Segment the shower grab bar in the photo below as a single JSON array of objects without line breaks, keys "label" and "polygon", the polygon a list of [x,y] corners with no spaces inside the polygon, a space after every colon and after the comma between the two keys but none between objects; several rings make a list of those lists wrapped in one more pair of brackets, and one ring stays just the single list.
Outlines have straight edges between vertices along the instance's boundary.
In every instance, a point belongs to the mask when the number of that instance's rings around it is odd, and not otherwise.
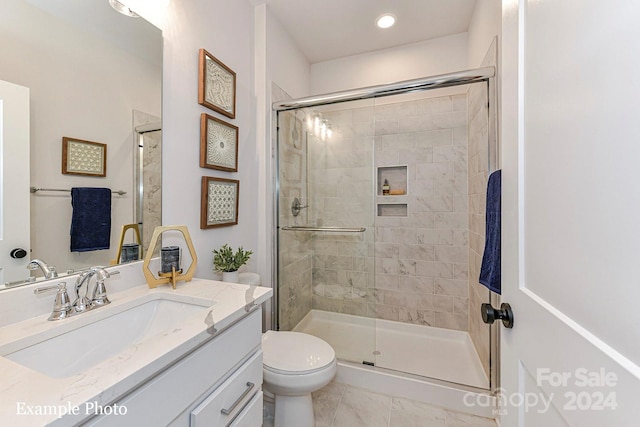
[{"label": "shower grab bar", "polygon": [[296,226],[284,226],[280,229],[288,231],[307,231],[330,232],[363,232],[367,229],[363,227],[356,228],[340,227],[318,227]]}]

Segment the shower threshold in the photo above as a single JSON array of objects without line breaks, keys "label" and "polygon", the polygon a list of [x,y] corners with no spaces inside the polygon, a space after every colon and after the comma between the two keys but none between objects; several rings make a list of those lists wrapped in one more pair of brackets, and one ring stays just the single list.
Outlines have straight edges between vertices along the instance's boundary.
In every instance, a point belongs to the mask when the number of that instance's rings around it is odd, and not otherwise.
[{"label": "shower threshold", "polygon": [[311,310],[293,330],[306,333],[319,337],[327,342],[335,349],[338,360],[356,362],[401,372],[483,389],[489,389],[489,382],[469,335],[467,332],[364,317],[316,310]]}]

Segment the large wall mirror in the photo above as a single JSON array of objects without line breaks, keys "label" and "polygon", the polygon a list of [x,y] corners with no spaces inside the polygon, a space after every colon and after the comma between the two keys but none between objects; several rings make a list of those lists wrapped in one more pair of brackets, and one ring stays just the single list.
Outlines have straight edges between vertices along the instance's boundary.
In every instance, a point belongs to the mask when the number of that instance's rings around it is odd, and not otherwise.
[{"label": "large wall mirror", "polygon": [[[42,269],[28,270],[30,260],[38,259],[55,267],[58,275],[70,274],[91,266],[111,264],[116,257],[123,225],[141,223],[142,235],[150,236],[155,226],[161,224],[161,124],[162,38],[161,30],[139,17],[129,17],[115,11],[108,0],[3,0],[0,9],[0,109],[6,123],[11,103],[5,100],[1,88],[12,84],[28,88],[28,158],[24,159],[8,149],[10,141],[6,134],[1,145],[3,163],[23,164],[21,176],[2,176],[1,199],[2,203],[0,240],[6,245],[0,247],[0,290],[16,286],[27,280],[42,280]],[[71,251],[70,233],[73,210],[70,190],[76,187],[100,187],[112,189],[110,248],[90,251]],[[106,144],[106,177],[62,173],[63,137]],[[12,184],[16,189],[19,184],[28,195],[25,203],[8,200]],[[11,218],[23,218],[30,212],[28,225],[17,227]],[[12,249],[26,249],[24,258],[11,256]],[[134,240],[134,233],[128,233],[125,242]],[[15,237],[7,238],[9,228]]]}]

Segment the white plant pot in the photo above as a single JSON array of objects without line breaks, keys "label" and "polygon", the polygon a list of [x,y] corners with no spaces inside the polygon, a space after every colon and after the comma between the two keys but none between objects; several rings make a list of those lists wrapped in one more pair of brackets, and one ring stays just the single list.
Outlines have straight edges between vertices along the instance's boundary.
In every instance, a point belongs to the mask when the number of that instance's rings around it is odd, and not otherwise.
[{"label": "white plant pot", "polygon": [[239,273],[238,271],[235,271],[231,272],[223,272],[222,281],[224,282],[235,283],[239,283]]}]

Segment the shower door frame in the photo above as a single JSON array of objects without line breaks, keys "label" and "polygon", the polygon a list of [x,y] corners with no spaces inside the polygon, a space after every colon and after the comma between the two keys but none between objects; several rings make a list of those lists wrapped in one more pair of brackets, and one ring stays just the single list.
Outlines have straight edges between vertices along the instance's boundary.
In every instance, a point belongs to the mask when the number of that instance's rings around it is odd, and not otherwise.
[{"label": "shower door frame", "polygon": [[[376,98],[412,92],[419,92],[442,88],[478,83],[486,83],[487,91],[489,124],[488,129],[488,169],[489,173],[499,169],[499,155],[500,145],[498,136],[498,121],[496,67],[492,66],[478,68],[375,86],[283,101],[277,101],[272,104],[272,111],[276,113],[272,124],[275,137],[275,163],[274,174],[273,228],[274,232],[272,266],[272,275],[273,291],[271,319],[272,329],[279,330],[278,271],[279,259],[279,207],[280,189],[279,132],[279,112],[287,111],[352,101]],[[494,394],[498,391],[500,382],[499,363],[499,336],[500,330],[497,322],[490,325],[490,392]],[[490,291],[490,302],[493,307],[500,306],[500,296]],[[485,390],[480,388],[465,386],[470,389]]]}]

